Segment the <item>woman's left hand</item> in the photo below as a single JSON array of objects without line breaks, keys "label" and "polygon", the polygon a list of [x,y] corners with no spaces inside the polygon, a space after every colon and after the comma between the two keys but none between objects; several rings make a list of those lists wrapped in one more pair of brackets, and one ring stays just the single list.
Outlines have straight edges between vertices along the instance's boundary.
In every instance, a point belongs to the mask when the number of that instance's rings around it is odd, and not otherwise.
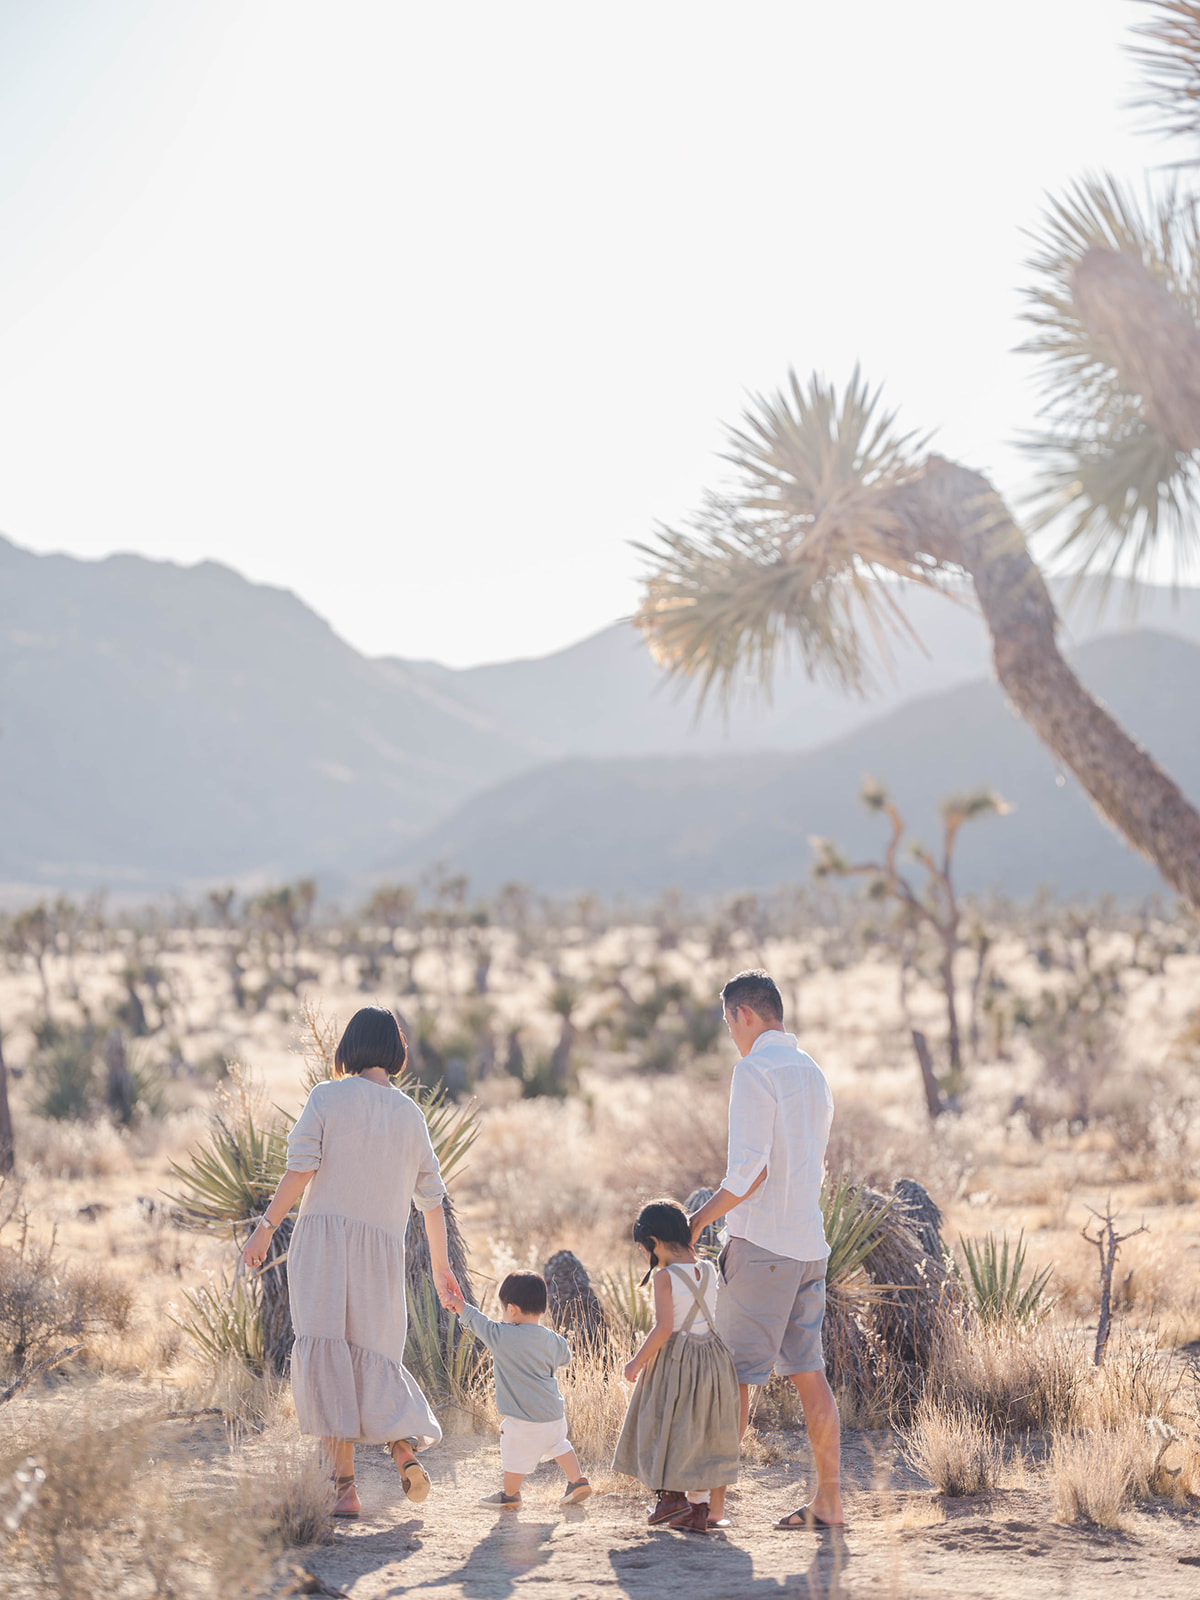
[{"label": "woman's left hand", "polygon": [[631,1383],[636,1382],[640,1369],[638,1363],[634,1360],[632,1360],[623,1368],[625,1380]]},{"label": "woman's left hand", "polygon": [[260,1221],[241,1253],[246,1267],[251,1270],[258,1270],[265,1260],[270,1241],[272,1230],[263,1226]]},{"label": "woman's left hand", "polygon": [[448,1266],[443,1269],[435,1270],[433,1274],[435,1289],[442,1307],[451,1310],[455,1309],[454,1302],[463,1302],[465,1298],[452,1270]]}]

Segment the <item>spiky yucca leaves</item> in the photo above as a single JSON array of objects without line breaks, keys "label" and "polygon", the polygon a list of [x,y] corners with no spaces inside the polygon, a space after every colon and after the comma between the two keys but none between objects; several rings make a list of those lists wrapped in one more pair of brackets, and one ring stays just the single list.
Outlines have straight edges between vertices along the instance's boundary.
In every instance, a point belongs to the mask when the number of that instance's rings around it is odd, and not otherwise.
[{"label": "spiky yucca leaves", "polygon": [[1039,466],[1037,521],[1041,527],[1062,515],[1066,520],[1058,551],[1072,554],[1078,569],[1140,576],[1165,545],[1171,551],[1177,573],[1185,571],[1197,550],[1195,519],[1200,490],[1191,429],[1178,402],[1179,374],[1163,379],[1170,362],[1148,362],[1160,339],[1178,349],[1200,322],[1200,227],[1194,207],[1172,191],[1139,202],[1111,176],[1079,182],[1049,208],[1037,237],[1026,317],[1036,331],[1022,348],[1042,358],[1045,429],[1025,442]]},{"label": "spiky yucca leaves", "polygon": [[973,1240],[960,1236],[960,1243],[968,1267],[971,1303],[982,1322],[990,1324],[1006,1322],[1019,1323],[1029,1322],[1045,1312],[1044,1297],[1053,1269],[1046,1267],[1023,1282],[1026,1247],[1022,1230],[1011,1250],[1007,1234],[999,1240],[990,1233],[981,1240]]},{"label": "spiky yucca leaves", "polygon": [[871,679],[862,647],[863,626],[885,656],[889,639],[908,628],[889,585],[878,580],[889,574],[931,584],[942,575],[937,563],[914,552],[886,506],[886,493],[916,474],[922,441],[896,430],[894,414],[881,409],[879,391],[871,391],[856,369],[842,395],[814,374],[806,387],[790,372],[788,388],[771,397],[758,397],[729,435],[726,456],[740,479],[730,496],[708,495],[704,508],[681,529],[661,528],[653,544],[638,546],[651,563],[636,620],[657,660],[672,673],[698,682],[702,700],[715,688],[727,705],[748,672],[768,689],[776,665],[789,642],[799,649],[806,671],[862,691]]},{"label": "spiky yucca leaves", "polygon": [[1200,5],[1194,0],[1140,0],[1152,15],[1133,30],[1149,43],[1131,49],[1145,76],[1146,92],[1137,103],[1151,111],[1157,132],[1200,138]]}]

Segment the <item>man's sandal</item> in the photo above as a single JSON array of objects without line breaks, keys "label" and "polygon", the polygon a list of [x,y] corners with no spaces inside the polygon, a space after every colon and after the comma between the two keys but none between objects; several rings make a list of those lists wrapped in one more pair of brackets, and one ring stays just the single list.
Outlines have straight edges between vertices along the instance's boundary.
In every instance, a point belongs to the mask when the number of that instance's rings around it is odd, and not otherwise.
[{"label": "man's sandal", "polygon": [[337,1504],[342,1498],[355,1489],[355,1476],[351,1474],[346,1476],[333,1475],[332,1479],[335,1493],[335,1508],[332,1512],[333,1516],[341,1518],[357,1518],[360,1513],[360,1509],[336,1509]]},{"label": "man's sandal", "polygon": [[405,1495],[410,1502],[417,1503],[423,1502],[430,1492],[431,1482],[429,1475],[419,1461],[413,1455],[409,1460],[397,1459],[397,1451],[402,1448],[411,1452],[412,1447],[409,1440],[400,1438],[387,1446],[400,1476]]},{"label": "man's sandal", "polygon": [[829,1522],[819,1516],[808,1506],[803,1506],[773,1524],[774,1529],[778,1531],[809,1531],[845,1529],[845,1522],[837,1523]]}]

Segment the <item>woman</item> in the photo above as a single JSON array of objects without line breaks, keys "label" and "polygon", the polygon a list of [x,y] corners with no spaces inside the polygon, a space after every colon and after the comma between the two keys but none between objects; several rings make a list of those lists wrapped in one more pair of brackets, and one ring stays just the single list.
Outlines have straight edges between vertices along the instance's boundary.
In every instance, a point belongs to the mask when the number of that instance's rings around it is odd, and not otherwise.
[{"label": "woman", "polygon": [[361,1508],[354,1481],[354,1443],[387,1445],[409,1501],[424,1501],[431,1482],[414,1451],[441,1439],[441,1429],[403,1360],[407,1327],[404,1238],[412,1204],[421,1211],[429,1246],[434,1284],[443,1305],[461,1292],[449,1265],[443,1201],[446,1191],[421,1109],[388,1081],[406,1064],[406,1043],[390,1010],[371,1005],[355,1013],[335,1051],[335,1079],[315,1085],[288,1139],[288,1167],[242,1255],[249,1269],[262,1266],[272,1233],[303,1195],[288,1254],[289,1299],[296,1338],[291,1361],[292,1388],[300,1431],[322,1437],[336,1483],[335,1516],[357,1516]]}]

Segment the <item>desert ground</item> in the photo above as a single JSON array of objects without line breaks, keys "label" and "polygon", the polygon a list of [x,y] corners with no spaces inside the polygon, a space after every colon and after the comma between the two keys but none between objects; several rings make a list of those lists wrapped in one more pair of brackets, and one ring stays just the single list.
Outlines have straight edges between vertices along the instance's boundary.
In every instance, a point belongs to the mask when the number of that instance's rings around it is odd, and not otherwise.
[{"label": "desert ground", "polygon": [[[121,917],[66,915],[47,941],[10,929],[0,999],[17,1162],[0,1195],[0,1594],[15,1596],[348,1594],[358,1600],[397,1595],[693,1596],[1194,1595],[1200,1566],[1200,1141],[1200,931],[1161,908],[981,907],[954,969],[964,1060],[951,1074],[935,953],[907,941],[879,913],[737,902],[704,917],[672,902],[637,918],[580,905],[473,911],[460,892],[427,912],[340,919],[177,907]],[[585,1266],[607,1316],[607,1350],[580,1349],[564,1386],[574,1439],[597,1494],[566,1512],[552,1465],[531,1478],[520,1510],[498,1513],[477,1502],[498,1485],[495,1411],[483,1369],[429,1368],[446,1437],[427,1457],[436,1488],[424,1506],[409,1506],[382,1451],[360,1451],[361,1520],[331,1524],[322,1465],[296,1428],[285,1381],[249,1354],[232,1315],[216,1345],[197,1337],[197,1303],[232,1308],[245,1296],[234,1240],[180,1210],[181,1177],[221,1120],[266,1126],[301,1105],[319,1038],[369,1000],[394,1006],[414,1043],[414,1080],[449,1082],[475,1136],[450,1185],[478,1299],[488,1309],[502,1273],[570,1249]],[[804,1499],[810,1466],[801,1418],[781,1385],[758,1392],[729,1529],[703,1540],[644,1527],[645,1491],[606,1467],[627,1397],[619,1367],[638,1330],[628,1229],[642,1200],[717,1184],[723,1171],[725,1095],[733,1056],[714,1007],[722,980],[760,963],[778,977],[792,1027],[829,1076],[837,1108],[828,1171],[886,1198],[899,1178],[918,1181],[942,1212],[942,1240],[959,1267],[937,1304],[936,1359],[904,1365],[871,1331],[883,1313],[859,1269],[840,1291],[868,1354],[835,1375],[844,1417],[847,1526],[843,1534],[777,1534],[769,1524]],[[973,1298],[963,1242],[991,1236],[1028,1249],[1020,1287],[1047,1273],[1034,1305],[989,1319]],[[1112,1332],[1101,1367],[1094,1365],[1101,1257],[1085,1237],[1108,1207],[1122,1236],[1112,1280]],[[910,1039],[914,1026],[928,1037],[949,1107],[931,1120]],[[117,1115],[106,1070],[115,1029],[136,1093]]]}]

